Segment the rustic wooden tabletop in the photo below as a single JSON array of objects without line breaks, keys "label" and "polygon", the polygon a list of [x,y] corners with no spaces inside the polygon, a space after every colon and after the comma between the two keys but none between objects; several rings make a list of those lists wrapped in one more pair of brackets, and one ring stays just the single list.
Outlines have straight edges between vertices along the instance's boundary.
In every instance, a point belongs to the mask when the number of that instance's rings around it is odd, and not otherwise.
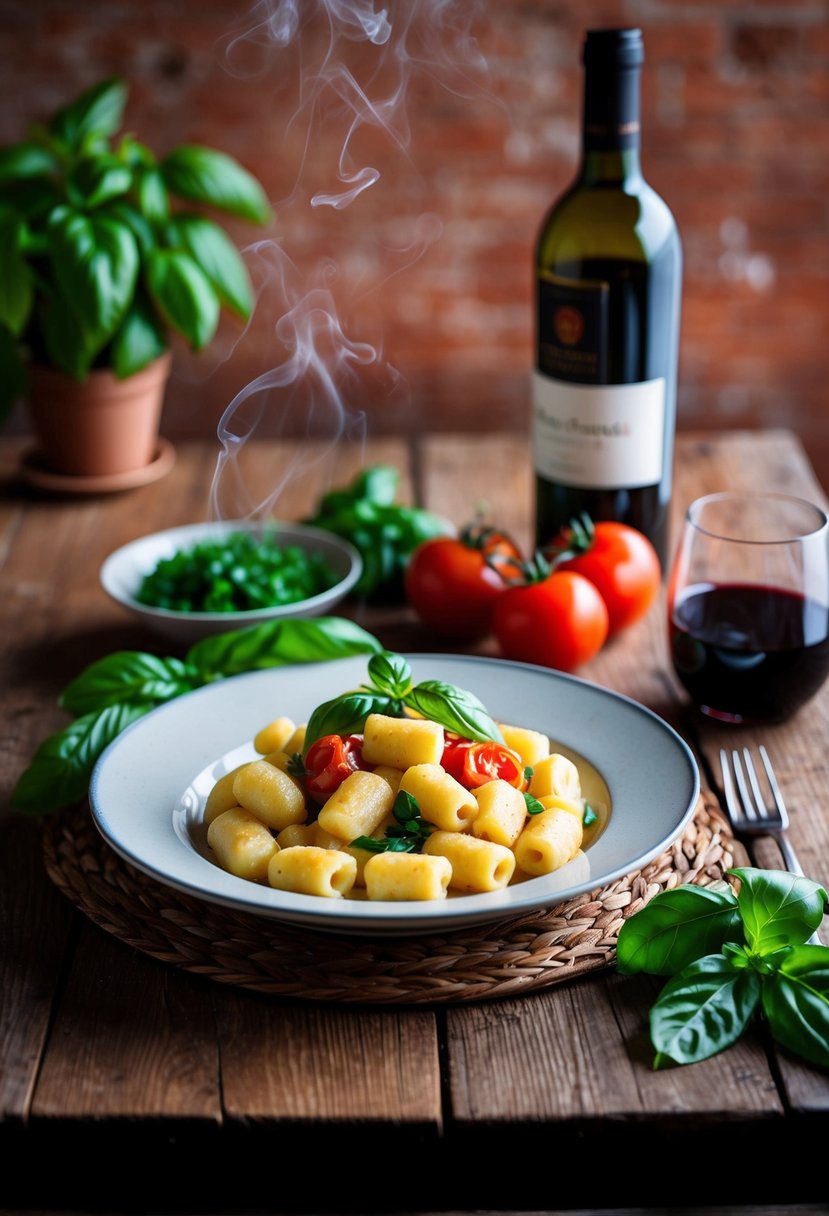
[{"label": "rustic wooden tabletop", "polygon": [[[496,999],[378,1002],[280,996],[190,969],[183,954],[163,958],[156,939],[124,941],[125,904],[135,899],[136,877],[113,867],[111,915],[90,916],[52,880],[43,841],[56,839],[54,821],[20,814],[5,805],[41,740],[68,722],[57,697],[83,667],[118,650],[181,653],[134,621],[100,589],[98,569],[110,551],[141,534],[207,518],[212,498],[229,514],[241,480],[252,502],[263,501],[284,481],[276,513],[289,520],[309,514],[332,470],[322,446],[298,477],[287,478],[297,448],[281,441],[251,442],[217,485],[217,444],[208,440],[179,445],[173,470],[157,483],[109,496],[44,493],[19,477],[22,439],[0,446],[0,567],[2,571],[3,713],[0,914],[2,918],[0,1077],[0,1211],[219,1212],[611,1211],[630,1210],[827,1211],[823,1148],[829,1144],[829,1074],[774,1046],[758,1025],[718,1057],[694,1065],[654,1070],[646,1018],[661,984],[652,976],[621,977],[611,965]],[[334,476],[343,483],[363,463],[389,462],[401,470],[401,500],[423,503],[460,526],[483,498],[492,518],[528,545],[532,476],[525,442],[515,435],[430,435],[337,449]],[[689,708],[668,664],[663,602],[577,674],[647,705],[676,729],[697,754],[704,793],[720,799],[719,746],[762,741],[756,732],[701,721]],[[692,497],[729,486],[775,487],[826,503],[800,444],[790,432],[778,431],[679,435],[673,525]],[[829,887],[828,778],[829,686],[790,721],[763,731],[788,800],[792,836],[808,876]],[[390,648],[408,653],[446,651],[405,606],[351,604],[343,609]],[[75,872],[99,867],[102,843],[83,843],[89,808],[81,804],[64,813],[77,848]],[[774,843],[761,841],[753,854],[756,865],[781,868]],[[475,653],[497,655],[487,641]]]}]

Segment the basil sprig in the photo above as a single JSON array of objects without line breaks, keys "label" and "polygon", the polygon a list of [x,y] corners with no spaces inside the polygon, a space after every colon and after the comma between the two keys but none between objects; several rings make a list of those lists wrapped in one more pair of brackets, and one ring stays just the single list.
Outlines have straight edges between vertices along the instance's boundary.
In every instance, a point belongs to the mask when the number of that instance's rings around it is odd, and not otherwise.
[{"label": "basil sprig", "polygon": [[304,755],[316,740],[328,734],[347,734],[361,732],[369,715],[375,713],[393,717],[403,717],[408,708],[456,733],[479,742],[493,741],[503,743],[501,731],[479,699],[469,691],[443,681],[429,680],[413,685],[410,663],[402,656],[385,650],[372,655],[368,663],[369,684],[364,684],[357,690],[344,693],[319,705],[308,718],[303,751]]},{"label": "basil sprig", "polygon": [[391,465],[378,464],[361,470],[349,485],[333,490],[322,497],[314,513],[302,522],[332,531],[350,541],[359,551],[363,561],[363,570],[352,592],[370,601],[405,602],[404,571],[412,552],[421,542],[447,532],[447,522],[425,508],[402,505],[396,501],[400,478],[400,471]]},{"label": "basil sprig", "polygon": [[394,802],[392,813],[396,822],[386,827],[383,837],[359,836],[351,842],[351,847],[361,848],[371,852],[421,852],[424,844],[433,830],[433,826],[422,818],[418,801],[413,795],[406,791],[399,791]]},{"label": "basil sprig", "polygon": [[735,1043],[755,1016],[764,1020],[775,1042],[819,1067],[829,1067],[829,947],[807,943],[820,924],[827,906],[827,892],[819,883],[782,871],[737,867],[727,873],[740,881],[737,893],[727,881],[710,888],[688,885],[662,892],[621,926],[617,944],[617,969],[623,974],[646,972],[670,977],[650,1012],[649,1029],[656,1054],[653,1067],[697,1062],[715,1055]]},{"label": "basil sprig", "polygon": [[211,636],[195,644],[182,660],[137,652],[117,652],[92,664],[66,687],[58,704],[76,718],[72,723],[43,741],[13,791],[11,804],[18,810],[30,813],[52,812],[84,798],[95,763],[108,745],[129,725],[158,706],[203,685],[246,672],[297,663],[324,661],[383,650],[379,640],[345,617],[318,617],[277,621]]}]

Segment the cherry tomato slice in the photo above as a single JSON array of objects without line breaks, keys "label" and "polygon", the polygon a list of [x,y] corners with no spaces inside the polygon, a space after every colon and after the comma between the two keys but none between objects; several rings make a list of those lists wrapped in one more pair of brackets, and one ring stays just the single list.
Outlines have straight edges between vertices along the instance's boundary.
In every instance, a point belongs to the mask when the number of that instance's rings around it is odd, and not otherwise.
[{"label": "cherry tomato slice", "polygon": [[462,784],[471,789],[481,786],[493,780],[500,779],[521,790],[526,788],[526,780],[523,761],[515,752],[503,745],[493,742],[471,743],[464,753]]},{"label": "cherry tomato slice", "polygon": [[472,745],[472,741],[461,737],[453,737],[447,735],[441,761],[442,768],[463,785],[464,783],[464,763],[466,754]]},{"label": "cherry tomato slice", "polygon": [[319,803],[324,803],[327,799],[352,772],[364,767],[362,756],[362,737],[355,735],[344,737],[332,734],[317,739],[309,749],[305,759],[305,787],[309,796]]}]

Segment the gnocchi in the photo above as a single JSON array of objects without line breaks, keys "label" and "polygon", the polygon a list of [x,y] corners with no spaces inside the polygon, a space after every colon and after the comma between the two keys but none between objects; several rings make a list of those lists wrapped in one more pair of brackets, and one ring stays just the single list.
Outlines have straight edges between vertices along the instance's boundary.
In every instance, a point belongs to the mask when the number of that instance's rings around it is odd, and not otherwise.
[{"label": "gnocchi", "polygon": [[333,899],[419,901],[498,891],[509,885],[556,871],[575,858],[590,840],[590,818],[597,819],[584,795],[579,766],[539,731],[508,723],[497,724],[505,743],[492,745],[509,757],[509,765],[461,764],[463,748],[478,746],[423,715],[404,712],[401,717],[369,713],[360,734],[350,734],[349,762],[330,774],[330,790],[322,799],[309,793],[302,749],[308,724],[284,715],[264,724],[252,742],[256,757],[218,778],[206,797],[203,816],[214,861],[235,876],[279,889]]}]

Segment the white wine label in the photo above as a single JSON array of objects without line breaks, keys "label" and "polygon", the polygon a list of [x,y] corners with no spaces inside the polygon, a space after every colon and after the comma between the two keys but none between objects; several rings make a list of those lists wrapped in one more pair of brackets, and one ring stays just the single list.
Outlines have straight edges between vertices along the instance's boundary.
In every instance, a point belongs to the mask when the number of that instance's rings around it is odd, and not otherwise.
[{"label": "white wine label", "polygon": [[536,371],[533,375],[533,452],[536,473],[553,482],[573,487],[599,489],[636,488],[659,483],[663,475],[663,446],[665,419],[666,382],[664,378],[623,385],[580,384],[556,380]]}]

